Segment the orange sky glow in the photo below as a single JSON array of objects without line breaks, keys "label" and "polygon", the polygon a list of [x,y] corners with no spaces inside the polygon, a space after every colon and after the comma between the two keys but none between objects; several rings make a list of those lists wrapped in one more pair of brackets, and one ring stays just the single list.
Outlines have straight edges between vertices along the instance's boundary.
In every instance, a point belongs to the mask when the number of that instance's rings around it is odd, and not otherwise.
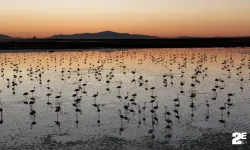
[{"label": "orange sky glow", "polygon": [[109,30],[117,32],[121,32],[152,35],[163,37],[190,36],[250,36],[250,0],[208,0],[133,0],[59,0],[9,0],[1,2],[0,9],[0,34],[4,34],[15,37],[30,37],[34,36],[41,37],[47,37],[56,34],[69,34],[91,32],[97,32]]}]

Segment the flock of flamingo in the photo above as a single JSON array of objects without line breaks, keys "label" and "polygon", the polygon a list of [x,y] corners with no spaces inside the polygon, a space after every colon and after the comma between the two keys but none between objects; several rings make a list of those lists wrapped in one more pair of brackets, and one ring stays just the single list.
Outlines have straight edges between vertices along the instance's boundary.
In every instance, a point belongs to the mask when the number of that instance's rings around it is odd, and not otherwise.
[{"label": "flock of flamingo", "polygon": [[[29,109],[29,114],[32,119],[31,124],[31,128],[38,123],[35,117],[40,114],[36,109],[36,102],[41,97],[46,98],[43,105],[48,105],[56,114],[55,125],[60,128],[61,123],[59,117],[61,113],[67,111],[61,106],[65,104],[66,95],[73,94],[67,97],[71,102],[71,108],[76,112],[76,125],[79,126],[79,115],[84,115],[83,111],[86,98],[91,99],[93,108],[98,114],[97,124],[101,123],[100,115],[103,107],[109,107],[109,105],[101,103],[104,95],[109,95],[109,98],[116,102],[116,107],[117,117],[120,121],[119,135],[126,131],[126,124],[132,123],[135,117],[138,122],[138,128],[144,123],[150,122],[150,127],[147,132],[154,138],[155,127],[157,126],[159,121],[164,121],[168,139],[172,136],[171,130],[175,124],[178,124],[182,118],[180,109],[183,107],[189,107],[191,111],[190,117],[193,118],[198,107],[205,111],[204,122],[210,119],[210,111],[211,105],[219,99],[218,95],[223,93],[225,98],[224,102],[217,105],[212,106],[221,112],[217,120],[225,126],[227,122],[225,116],[230,117],[230,110],[234,108],[237,101],[234,97],[242,91],[249,91],[249,87],[247,83],[250,78],[250,53],[243,52],[235,57],[233,53],[227,52],[222,53],[223,59],[220,56],[219,49],[215,52],[212,50],[204,52],[196,50],[185,50],[177,51],[165,49],[145,50],[138,50],[122,50],[113,52],[91,51],[63,52],[34,52],[16,53],[12,52],[0,54],[1,81],[0,110],[0,125],[5,123],[3,117],[8,106],[8,98],[15,97],[19,97],[21,105]],[[167,91],[171,89],[175,89],[175,93],[170,94],[176,96],[171,99],[159,94],[158,90]],[[232,77],[235,83],[239,83],[237,87],[238,91],[232,91],[225,93],[222,92],[231,88],[228,83]],[[220,68],[218,77],[214,75],[208,63],[213,63],[216,67]],[[154,78],[141,70],[154,69],[153,73],[156,73],[158,65],[159,73]],[[76,87],[72,89],[63,89],[64,87],[60,87],[60,83],[66,83]],[[202,89],[206,91],[206,96],[201,95],[198,91]],[[102,88],[94,88],[89,84],[99,84]],[[45,88],[47,92],[43,96],[39,91]],[[207,83],[208,78],[214,79],[209,82],[209,86],[202,84]],[[197,105],[198,100],[205,105]],[[20,88],[23,83],[27,88]],[[169,102],[165,105],[164,105],[164,101]],[[139,96],[144,96],[143,100]],[[27,90],[21,93],[19,91]],[[66,81],[74,81],[74,83]]]}]

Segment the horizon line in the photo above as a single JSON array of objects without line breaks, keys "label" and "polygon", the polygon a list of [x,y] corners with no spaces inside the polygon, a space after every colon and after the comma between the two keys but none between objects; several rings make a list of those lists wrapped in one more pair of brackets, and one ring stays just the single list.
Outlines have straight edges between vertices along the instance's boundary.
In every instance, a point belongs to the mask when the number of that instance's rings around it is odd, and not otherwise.
[{"label": "horizon line", "polygon": [[149,36],[157,38],[228,38],[232,37],[230,38],[245,37],[250,37],[250,35],[234,36],[221,36],[217,35],[211,36],[193,36],[187,35],[171,36],[160,36],[144,34],[136,33],[120,32],[118,32],[110,30],[103,30],[105,31],[91,32],[74,33],[66,34],[61,33],[57,34],[53,34],[49,36],[35,36],[37,35],[31,36],[26,36],[28,37],[20,36],[12,36],[5,34],[1,34],[0,32],[0,35],[9,36],[11,38],[17,38],[28,39],[33,38],[35,37],[39,39],[43,39],[50,38],[56,35],[64,35],[62,36],[66,35],[66,36],[81,34],[92,34],[106,32],[111,32],[121,34],[129,34],[133,36],[134,35]]}]

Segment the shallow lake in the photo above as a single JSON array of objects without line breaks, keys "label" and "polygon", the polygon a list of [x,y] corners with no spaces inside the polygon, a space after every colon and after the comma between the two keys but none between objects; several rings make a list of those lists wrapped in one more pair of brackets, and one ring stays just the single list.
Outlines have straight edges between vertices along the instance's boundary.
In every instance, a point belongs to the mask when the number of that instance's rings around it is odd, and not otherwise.
[{"label": "shallow lake", "polygon": [[250,132],[250,48],[211,48],[201,49],[196,49],[130,49],[122,50],[110,49],[88,50],[48,52],[37,51],[13,52],[9,51],[0,53],[0,91],[0,109],[2,107],[0,127],[0,149],[59,149],[203,149],[225,149],[246,148],[248,144],[236,147],[232,147],[232,132]]}]

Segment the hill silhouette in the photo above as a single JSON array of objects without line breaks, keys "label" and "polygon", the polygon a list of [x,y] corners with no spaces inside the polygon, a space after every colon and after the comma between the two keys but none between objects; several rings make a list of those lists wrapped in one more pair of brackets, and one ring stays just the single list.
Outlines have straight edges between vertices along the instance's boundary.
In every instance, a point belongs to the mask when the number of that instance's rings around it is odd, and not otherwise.
[{"label": "hill silhouette", "polygon": [[134,34],[125,33],[121,33],[110,31],[102,31],[104,32],[90,33],[75,34],[69,35],[61,35],[63,34],[58,35],[54,35],[51,37],[48,38],[53,39],[159,39],[160,37],[146,35]]},{"label": "hill silhouette", "polygon": [[0,39],[10,39],[13,38],[7,35],[0,34]]}]

